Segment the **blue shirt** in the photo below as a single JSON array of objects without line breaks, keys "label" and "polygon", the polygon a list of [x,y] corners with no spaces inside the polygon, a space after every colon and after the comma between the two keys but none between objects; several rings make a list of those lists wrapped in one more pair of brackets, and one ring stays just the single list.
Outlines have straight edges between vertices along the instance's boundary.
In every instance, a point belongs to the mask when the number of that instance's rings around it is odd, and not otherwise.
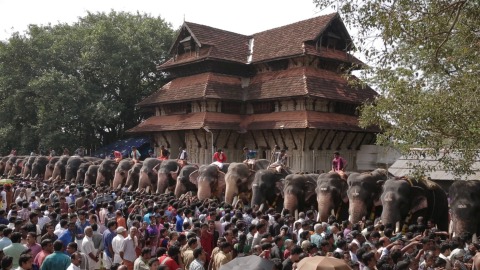
[{"label": "blue shirt", "polygon": [[70,230],[66,230],[59,236],[58,240],[62,241],[64,245],[65,250],[67,246],[67,245],[72,242],[75,242],[75,234],[71,233]]},{"label": "blue shirt", "polygon": [[69,256],[64,254],[60,251],[55,251],[55,252],[47,256],[43,262],[40,269],[43,270],[66,270],[69,266],[71,264],[71,260]]},{"label": "blue shirt", "polygon": [[178,232],[182,232],[183,230],[183,225],[184,219],[179,215],[177,215],[176,218],[176,231]]},{"label": "blue shirt", "polygon": [[103,234],[103,238],[104,250],[107,255],[111,258],[113,258],[113,254],[111,254],[109,249],[108,247],[112,245],[112,241],[113,239],[116,235],[117,234],[113,232],[108,229]]},{"label": "blue shirt", "polygon": [[144,215],[143,220],[145,222],[149,225],[150,225],[150,215],[153,213],[148,213]]},{"label": "blue shirt", "polygon": [[[80,224],[82,223],[79,221],[76,222],[77,234],[84,234],[84,231],[87,226],[90,226],[90,224],[88,220],[86,220],[84,224]],[[83,238],[79,238],[79,240],[84,238],[82,237]]]}]

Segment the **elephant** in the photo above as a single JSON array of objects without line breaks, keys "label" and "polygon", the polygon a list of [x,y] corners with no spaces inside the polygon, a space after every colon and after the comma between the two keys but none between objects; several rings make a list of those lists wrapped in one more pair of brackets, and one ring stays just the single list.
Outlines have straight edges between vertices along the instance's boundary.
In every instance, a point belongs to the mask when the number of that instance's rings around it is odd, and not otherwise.
[{"label": "elephant", "polygon": [[252,167],[244,163],[232,163],[228,166],[228,170],[225,176],[226,187],[225,194],[225,202],[232,204],[235,196],[239,195],[240,193],[251,192],[251,185],[253,181],[255,176],[255,172],[261,169],[267,169],[271,162],[265,159],[264,159],[256,160]]},{"label": "elephant", "polygon": [[221,198],[222,193],[225,188],[225,174],[215,165],[203,165],[197,170],[196,170],[190,174],[189,178],[192,183],[196,185],[198,190],[197,195],[198,199],[201,200],[211,198],[213,194],[216,198]]},{"label": "elephant", "polygon": [[348,187],[347,182],[347,176],[345,173],[331,172],[323,173],[318,176],[316,189],[318,209],[318,214],[317,221],[327,222],[333,210],[333,214],[337,217],[338,220],[345,220],[348,216],[348,200],[347,191]]},{"label": "elephant", "polygon": [[92,164],[94,165],[90,165],[85,173],[84,180],[84,185],[90,185],[94,184],[97,178],[98,170],[100,166],[96,164]]},{"label": "elephant", "polygon": [[383,208],[381,216],[382,223],[385,225],[395,225],[396,231],[405,230],[411,221],[415,221],[420,215],[426,220],[431,220],[436,223],[439,230],[448,231],[448,202],[446,193],[440,186],[432,181],[422,178],[417,180],[404,177],[396,179],[389,179],[384,183],[381,198]]},{"label": "elephant", "polygon": [[24,166],[22,168],[21,174],[23,178],[26,178],[30,176],[32,168],[32,166],[37,156],[30,156],[26,158],[24,162]]},{"label": "elephant", "polygon": [[383,183],[388,179],[388,172],[384,169],[377,169],[371,172],[357,173],[351,173],[348,177],[347,181],[348,187],[347,193],[349,204],[349,221],[353,223],[357,223],[364,217],[373,221],[374,218],[380,216],[382,210],[380,198]]},{"label": "elephant", "polygon": [[18,159],[22,159],[22,161],[24,157],[22,156],[9,156],[8,160],[6,162],[4,173],[4,175],[10,175],[10,172],[14,166],[17,160]]},{"label": "elephant", "polygon": [[52,176],[51,176],[53,180],[60,179],[65,179],[66,170],[66,166],[70,156],[64,155],[62,155],[56,163],[53,169]]},{"label": "elephant", "polygon": [[47,164],[45,168],[44,179],[45,180],[49,180],[51,176],[52,177],[55,166],[55,164],[59,161],[60,157],[61,156],[55,156],[51,158],[50,159]]},{"label": "elephant", "polygon": [[31,172],[31,176],[35,177],[33,178],[38,178],[43,179],[46,172],[46,168],[49,161],[48,157],[44,156],[37,156],[35,159],[35,160],[32,165]]},{"label": "elephant", "polygon": [[116,169],[115,168],[115,173],[112,186],[115,189],[122,185],[126,181],[128,172],[133,166],[135,163],[132,159],[128,158],[120,161]]},{"label": "elephant", "polygon": [[268,207],[273,206],[277,208],[278,212],[282,211],[283,203],[283,198],[281,197],[282,191],[282,187],[284,179],[286,175],[278,173],[272,170],[268,169],[263,169],[256,172],[254,178],[252,185],[252,191],[251,206],[257,205],[260,206],[265,203]]},{"label": "elephant", "polygon": [[175,189],[175,197],[178,198],[183,194],[187,192],[192,191],[196,192],[198,187],[191,182],[190,181],[190,175],[195,171],[199,169],[198,166],[194,165],[185,165],[180,171],[180,172],[177,178],[177,181]]},{"label": "elephant", "polygon": [[281,186],[282,190],[282,194],[284,199],[284,209],[289,210],[291,214],[297,209],[301,211],[305,210],[306,206],[316,204],[311,200],[314,199],[315,190],[317,186],[317,182],[318,174],[288,174],[285,178]]},{"label": "elephant", "polygon": [[97,174],[96,185],[97,187],[103,184],[110,185],[114,178],[114,174],[116,169],[118,165],[114,160],[108,159],[104,159],[99,166],[99,168]]},{"label": "elephant", "polygon": [[27,159],[27,157],[18,157],[15,161],[8,174],[9,177],[12,177],[20,175],[23,169],[25,163]]},{"label": "elephant", "polygon": [[10,157],[9,156],[5,156],[1,158],[0,161],[0,175],[3,175],[5,170],[5,167],[7,162]]},{"label": "elephant", "polygon": [[[138,188],[140,176],[141,171],[143,167],[143,164],[141,163],[137,163],[128,171],[127,176],[127,177],[125,185],[127,187],[129,187],[129,190],[135,190]],[[154,180],[156,180],[155,177],[157,175],[154,175]]]},{"label": "elephant", "polygon": [[[180,171],[180,167],[176,160],[166,160],[161,163],[158,173],[157,187],[156,192],[162,194],[163,192],[164,194],[167,189],[173,189],[176,185],[176,183],[177,177]],[[140,185],[142,185],[142,177],[139,184],[139,189],[140,187],[141,189]]]},{"label": "elephant", "polygon": [[480,224],[479,220],[480,212],[480,180],[469,180],[467,181],[454,181],[452,185],[450,186],[448,196],[449,194],[452,225],[452,232],[454,236],[459,236],[463,233],[469,233],[479,235],[480,233]]},{"label": "elephant", "polygon": [[65,179],[67,183],[71,181],[75,181],[76,175],[77,177],[77,172],[81,164],[85,162],[85,159],[81,157],[77,156],[71,156],[68,160],[65,169]]},{"label": "elephant", "polygon": [[156,187],[158,180],[158,172],[159,168],[163,162],[156,158],[146,158],[143,162],[143,164],[140,170],[140,174],[137,182],[134,178],[136,176],[134,171],[131,172],[133,173],[130,177],[130,179],[127,178],[127,186],[131,187],[136,186],[139,188]]},{"label": "elephant", "polygon": [[77,171],[75,182],[78,184],[78,183],[82,183],[83,184],[85,180],[85,175],[88,170],[88,168],[94,163],[90,162],[83,162],[85,163],[81,163]]}]

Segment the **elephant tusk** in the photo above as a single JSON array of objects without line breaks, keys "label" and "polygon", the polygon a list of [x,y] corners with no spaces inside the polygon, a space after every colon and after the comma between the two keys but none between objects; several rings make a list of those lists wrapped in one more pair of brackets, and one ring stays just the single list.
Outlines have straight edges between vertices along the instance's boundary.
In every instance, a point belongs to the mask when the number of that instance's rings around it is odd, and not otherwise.
[{"label": "elephant tusk", "polygon": [[298,220],[298,214],[299,216],[298,212],[298,209],[296,209],[295,212],[295,220]]},{"label": "elephant tusk", "polygon": [[259,211],[262,211],[263,213],[264,203],[262,203],[259,208]]},{"label": "elephant tusk", "polygon": [[400,223],[398,220],[396,223],[396,228],[395,232],[397,233],[400,232]]}]

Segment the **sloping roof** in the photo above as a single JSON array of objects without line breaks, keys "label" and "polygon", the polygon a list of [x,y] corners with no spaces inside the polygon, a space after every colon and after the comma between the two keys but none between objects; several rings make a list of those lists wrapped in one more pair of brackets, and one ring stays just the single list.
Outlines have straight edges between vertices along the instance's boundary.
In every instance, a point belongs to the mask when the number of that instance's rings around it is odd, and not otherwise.
[{"label": "sloping roof", "polygon": [[302,129],[306,128],[325,129],[352,131],[356,131],[379,132],[376,128],[363,129],[358,126],[358,119],[356,116],[352,116],[334,113],[307,111],[287,111],[283,112],[277,112],[262,114],[246,115],[240,125],[242,129],[247,130],[279,129]]},{"label": "sloping roof", "polygon": [[437,157],[432,156],[412,155],[405,155],[396,160],[388,170],[392,174],[398,177],[410,175],[414,172],[414,167],[420,165],[424,167],[430,167],[435,168],[435,171],[426,173],[426,176],[431,178],[433,180],[476,180],[480,179],[480,159],[476,160],[472,167],[474,174],[470,175],[458,176],[455,175],[450,171],[443,169],[439,162]]},{"label": "sloping roof", "polygon": [[305,54],[318,56],[321,58],[338,60],[343,62],[346,63],[351,63],[356,64],[360,66],[364,66],[366,64],[354,56],[346,52],[341,51],[339,50],[327,49],[322,47],[319,51],[314,46],[310,44],[306,44],[305,47]]},{"label": "sloping roof", "polygon": [[328,70],[302,67],[284,70],[257,74],[252,80],[247,90],[247,100],[275,99],[277,98],[297,96],[308,96],[358,104],[374,98],[377,94],[374,90],[369,87],[362,88],[350,85],[346,79],[339,74]]},{"label": "sloping roof", "polygon": [[140,133],[164,131],[179,130],[186,130],[199,129],[207,125],[211,129],[226,129],[237,130],[241,121],[241,116],[229,114],[209,112],[200,112],[196,113],[164,116],[154,116],[147,119],[135,127],[127,131],[129,133]]},{"label": "sloping roof", "polygon": [[193,100],[206,98],[228,100],[243,100],[243,90],[241,87],[241,78],[239,77],[208,72],[200,74],[184,77],[180,77],[173,80],[166,84],[159,90],[150,96],[146,98],[136,105],[141,106],[148,106],[163,103],[179,102],[189,100]]},{"label": "sloping roof", "polygon": [[338,17],[338,13],[331,13],[333,14],[324,15],[283,26],[257,33],[253,35],[254,39],[253,62],[259,62],[272,59],[281,58],[294,55],[300,55],[304,53],[303,45],[304,41],[315,40],[327,27],[334,18]]}]

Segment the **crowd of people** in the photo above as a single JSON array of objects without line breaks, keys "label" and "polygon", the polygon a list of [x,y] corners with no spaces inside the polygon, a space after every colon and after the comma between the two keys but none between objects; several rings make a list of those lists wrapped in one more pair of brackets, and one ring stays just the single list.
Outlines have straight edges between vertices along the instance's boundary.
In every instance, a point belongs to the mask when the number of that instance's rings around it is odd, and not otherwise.
[{"label": "crowd of people", "polygon": [[[146,194],[144,190],[133,191],[59,182],[48,185],[40,181],[33,180],[29,181],[18,180],[13,184],[0,184],[0,269],[83,270],[105,269],[122,270],[220,270],[222,266],[237,258],[251,255],[260,257],[273,263],[273,270],[288,270],[297,269],[299,261],[307,257],[318,256],[334,257],[342,260],[353,269],[369,270],[438,269],[471,269],[479,246],[471,241],[473,236],[468,234],[452,237],[446,232],[438,231],[433,223],[419,218],[402,233],[396,233],[392,227],[382,224],[380,220],[364,220],[353,225],[347,220],[338,220],[332,215],[327,222],[317,222],[317,212],[313,209],[295,215],[285,210],[278,212],[274,209],[261,209],[257,206],[232,205],[213,199],[201,201],[192,193],[183,194],[180,198],[175,198],[172,193],[162,194]],[[272,160],[277,166],[285,166],[286,151],[277,149]],[[336,152],[331,170],[343,170],[347,162]],[[226,162],[226,156],[220,149],[214,157],[218,163]],[[162,150],[162,155],[170,154]]]}]

